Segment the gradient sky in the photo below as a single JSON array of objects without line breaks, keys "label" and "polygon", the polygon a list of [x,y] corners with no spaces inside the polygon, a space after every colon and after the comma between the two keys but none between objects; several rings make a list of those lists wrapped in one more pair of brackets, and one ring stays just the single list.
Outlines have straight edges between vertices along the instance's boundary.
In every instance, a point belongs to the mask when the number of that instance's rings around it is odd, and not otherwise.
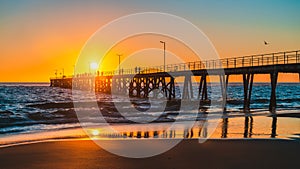
[{"label": "gradient sky", "polygon": [[[54,76],[55,69],[61,72],[63,68],[66,74],[72,74],[74,65],[81,49],[90,36],[103,25],[119,17],[130,14],[140,12],[164,12],[180,16],[190,21],[203,31],[210,39],[221,57],[229,57],[271,52],[294,50],[300,50],[300,1],[296,0],[251,0],[246,1],[242,0],[216,0],[204,1],[198,0],[185,2],[172,0],[160,1],[156,0],[148,1],[133,0],[121,1],[97,1],[55,0],[49,1],[35,0],[14,0],[10,1],[1,0],[0,6],[0,82],[48,82],[50,76]],[[298,81],[298,76],[294,75],[288,76],[279,76],[280,81],[284,81],[286,77],[288,81]],[[266,46],[262,43],[265,40],[271,44]],[[264,76],[257,79],[257,81],[264,81]]]}]

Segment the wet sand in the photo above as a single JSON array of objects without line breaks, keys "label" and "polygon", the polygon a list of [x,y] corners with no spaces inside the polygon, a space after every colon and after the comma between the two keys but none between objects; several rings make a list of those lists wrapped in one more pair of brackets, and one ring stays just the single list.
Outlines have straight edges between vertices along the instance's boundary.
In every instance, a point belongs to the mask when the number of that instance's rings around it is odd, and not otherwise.
[{"label": "wet sand", "polygon": [[270,168],[275,169],[290,168],[299,168],[299,164],[300,141],[262,139],[234,140],[209,140],[201,144],[195,139],[185,140],[172,149],[160,155],[148,158],[140,159],[125,158],[114,155],[98,147],[93,141],[87,140],[59,141],[38,143],[2,148],[0,148],[0,169],[21,168],[37,168],[50,169],[54,168],[61,169],[83,168],[92,169],[101,169],[106,168],[110,169],[129,168],[164,168],[168,169],[179,168],[241,168],[249,169],[258,168]]}]

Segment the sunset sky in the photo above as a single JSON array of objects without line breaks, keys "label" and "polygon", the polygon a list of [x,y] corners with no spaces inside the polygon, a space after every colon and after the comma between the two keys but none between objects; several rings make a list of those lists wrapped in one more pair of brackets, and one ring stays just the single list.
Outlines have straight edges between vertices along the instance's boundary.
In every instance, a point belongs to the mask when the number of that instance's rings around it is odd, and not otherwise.
[{"label": "sunset sky", "polygon": [[[251,0],[246,1],[242,0],[238,1],[234,0],[213,0],[209,1],[193,0],[187,2],[170,0],[162,1],[155,0],[149,1],[130,0],[124,1],[115,1],[111,0],[103,1],[51,0],[53,1],[23,0],[3,1],[0,4],[0,82],[48,82],[50,76],[54,76],[54,71],[62,72],[63,68],[66,75],[71,75],[78,56],[81,49],[90,36],[102,26],[122,16],[139,12],[161,12],[173,14],[185,18],[194,24],[206,34],[211,41],[222,58],[272,52],[295,50],[300,50],[300,1],[296,0]],[[283,77],[282,74],[279,78],[280,81],[298,81],[298,75],[291,75]],[[269,81],[263,76],[259,76],[255,81]],[[161,44],[157,43],[153,48],[162,48]],[[264,40],[271,42],[267,46],[263,44]],[[117,56],[111,59],[117,63]],[[168,43],[171,49],[172,43]]]}]

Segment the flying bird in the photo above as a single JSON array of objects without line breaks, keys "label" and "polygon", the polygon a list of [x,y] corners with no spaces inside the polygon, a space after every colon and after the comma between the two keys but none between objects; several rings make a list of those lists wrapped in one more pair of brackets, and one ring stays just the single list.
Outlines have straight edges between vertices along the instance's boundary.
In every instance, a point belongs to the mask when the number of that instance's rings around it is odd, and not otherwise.
[{"label": "flying bird", "polygon": [[264,42],[265,45],[269,45],[269,42],[265,41]]}]

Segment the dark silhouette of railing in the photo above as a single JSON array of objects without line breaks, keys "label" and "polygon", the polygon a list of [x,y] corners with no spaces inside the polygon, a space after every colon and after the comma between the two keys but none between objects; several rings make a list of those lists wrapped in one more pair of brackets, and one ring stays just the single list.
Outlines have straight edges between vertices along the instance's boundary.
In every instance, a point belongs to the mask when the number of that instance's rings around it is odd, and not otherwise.
[{"label": "dark silhouette of railing", "polygon": [[[183,63],[175,64],[170,64],[166,65],[166,72],[174,72],[191,70],[212,69],[240,68],[244,67],[265,66],[270,65],[287,64],[300,63],[300,49],[295,51],[289,51],[273,53],[253,55],[243,56],[241,57],[227,58],[215,60],[198,61],[192,62]],[[104,76],[123,75],[138,74],[142,74],[157,73],[164,72],[164,64],[159,66],[143,67],[138,67],[126,69],[122,69],[113,71],[98,72],[97,76]],[[93,74],[85,73],[83,74],[78,74],[77,77],[79,76],[83,77],[94,76]],[[64,76],[64,78],[71,78],[75,76]],[[61,77],[52,77],[52,79],[63,78]]]},{"label": "dark silhouette of railing", "polygon": [[[300,50],[295,51],[290,51],[273,53],[265,54],[253,55],[238,57],[231,58],[227,58],[215,60],[199,61],[183,63],[175,64],[170,64],[166,65],[166,72],[172,72],[192,70],[210,69],[231,68],[249,67],[285,64],[300,63]],[[139,73],[140,74],[159,73],[164,71],[164,64],[159,66],[145,67],[139,67],[128,69],[123,69],[114,71],[110,71],[100,72],[102,76],[116,75],[120,74],[122,75],[131,74],[135,74]]]}]

